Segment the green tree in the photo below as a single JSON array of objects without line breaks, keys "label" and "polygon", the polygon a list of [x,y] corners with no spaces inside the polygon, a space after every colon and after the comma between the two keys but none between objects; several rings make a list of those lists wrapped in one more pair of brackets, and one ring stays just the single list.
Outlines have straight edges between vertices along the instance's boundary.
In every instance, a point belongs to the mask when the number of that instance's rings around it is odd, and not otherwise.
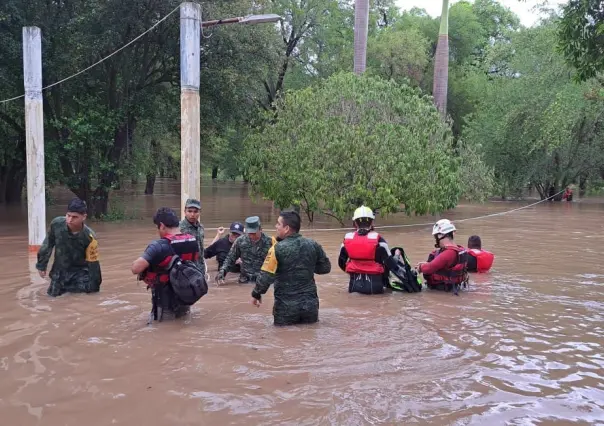
[{"label": "green tree", "polygon": [[512,37],[508,53],[499,56],[508,60],[501,73],[494,73],[487,85],[483,85],[483,97],[463,132],[463,138],[469,145],[481,148],[487,163],[493,166],[502,195],[520,195],[527,186],[535,187],[544,199],[552,187],[557,192],[568,184],[596,178],[604,161],[604,140],[601,129],[604,122],[604,104],[590,97],[598,83],[591,82],[580,85],[573,82],[574,71],[566,65],[556,46],[557,21],[550,21],[539,27],[523,30]]},{"label": "green tree", "polygon": [[590,78],[594,77],[604,69],[604,9],[600,0],[570,0],[563,8],[558,34],[562,51],[568,63],[577,69],[576,78],[580,81],[585,81]]},{"label": "green tree", "polygon": [[454,207],[463,191],[461,162],[452,150],[452,134],[449,126],[442,121],[431,100],[409,85],[384,80],[367,75],[357,76],[351,73],[339,73],[308,88],[290,93],[277,104],[278,119],[248,136],[242,160],[249,171],[252,191],[274,201],[280,206],[299,205],[312,222],[314,213],[319,212],[337,218],[341,223],[363,202],[385,214],[403,209],[407,214],[435,213]]}]

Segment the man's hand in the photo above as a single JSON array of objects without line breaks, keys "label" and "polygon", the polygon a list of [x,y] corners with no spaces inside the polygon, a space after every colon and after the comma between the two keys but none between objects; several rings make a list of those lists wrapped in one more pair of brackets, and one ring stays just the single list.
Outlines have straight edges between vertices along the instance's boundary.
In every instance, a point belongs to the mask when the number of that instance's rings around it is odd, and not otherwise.
[{"label": "man's hand", "polygon": [[240,265],[242,262],[241,258],[238,258],[235,263],[236,265]]},{"label": "man's hand", "polygon": [[222,236],[225,232],[225,231],[224,227],[219,227],[217,230],[217,235]]},{"label": "man's hand", "polygon": [[215,280],[219,286],[225,284],[224,277],[224,273],[221,271],[216,275]]},{"label": "man's hand", "polygon": [[419,272],[421,272],[421,267],[425,264],[426,264],[425,262],[421,262],[416,265],[416,270]]},{"label": "man's hand", "polygon": [[260,307],[262,302],[259,300],[253,297],[251,297],[250,302],[253,305],[257,307]]},{"label": "man's hand", "polygon": [[44,277],[45,279],[47,274],[45,270],[43,271],[39,270],[38,272],[39,272],[40,277],[44,279]]}]

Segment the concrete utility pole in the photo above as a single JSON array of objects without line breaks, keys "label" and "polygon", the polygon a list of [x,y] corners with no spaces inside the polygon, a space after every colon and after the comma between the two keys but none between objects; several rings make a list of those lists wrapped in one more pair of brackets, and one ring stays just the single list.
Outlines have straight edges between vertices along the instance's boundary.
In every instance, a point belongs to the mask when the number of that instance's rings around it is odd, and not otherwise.
[{"label": "concrete utility pole", "polygon": [[189,198],[200,199],[200,99],[199,95],[200,79],[200,47],[201,19],[201,6],[196,3],[185,2],[180,5],[180,27],[181,115],[181,215],[184,210],[185,201]]},{"label": "concrete utility pole", "polygon": [[41,30],[37,27],[23,27],[23,54],[25,101],[26,149],[27,190],[28,212],[28,240],[30,253],[37,253],[45,237],[46,231],[45,184],[44,141],[43,103],[42,98],[42,65],[41,42]]}]

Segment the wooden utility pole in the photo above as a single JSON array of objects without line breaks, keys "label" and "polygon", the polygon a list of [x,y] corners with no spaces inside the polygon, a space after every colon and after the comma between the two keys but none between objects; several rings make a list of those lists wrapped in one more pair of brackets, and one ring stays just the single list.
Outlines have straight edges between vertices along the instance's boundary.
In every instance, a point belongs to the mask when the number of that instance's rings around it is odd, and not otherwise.
[{"label": "wooden utility pole", "polygon": [[201,6],[196,3],[185,2],[180,5],[180,57],[181,87],[181,215],[184,210],[185,201],[189,198],[200,199],[200,99],[199,95],[200,81],[200,56]]},{"label": "wooden utility pole", "polygon": [[353,69],[354,73],[358,75],[364,73],[366,68],[367,39],[368,35],[369,0],[355,0],[355,13],[354,36],[354,62]]},{"label": "wooden utility pole", "polygon": [[23,56],[25,100],[26,151],[27,190],[28,212],[28,235],[29,251],[36,254],[45,238],[46,228],[45,189],[44,138],[43,105],[42,94],[42,65],[41,42],[41,30],[37,27],[23,27]]}]

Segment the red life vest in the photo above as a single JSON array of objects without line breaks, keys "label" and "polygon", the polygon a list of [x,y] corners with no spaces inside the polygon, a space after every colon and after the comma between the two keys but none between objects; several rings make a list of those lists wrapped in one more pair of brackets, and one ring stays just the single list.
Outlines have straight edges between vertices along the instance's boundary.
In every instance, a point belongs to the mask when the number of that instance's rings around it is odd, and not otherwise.
[{"label": "red life vest", "polygon": [[144,281],[149,287],[153,287],[159,284],[165,284],[169,282],[169,270],[167,269],[174,255],[178,255],[183,260],[196,261],[199,257],[199,247],[196,238],[189,234],[169,234],[162,238],[170,241],[171,252],[157,265],[150,265],[144,277]]},{"label": "red life vest", "polygon": [[372,231],[365,235],[359,235],[358,232],[351,232],[346,234],[343,243],[349,257],[345,270],[348,273],[379,274],[383,274],[385,270],[383,265],[375,261],[376,254],[376,250],[379,244],[380,235],[376,232]]},{"label": "red life vest", "polygon": [[476,259],[477,271],[479,273],[484,273],[489,271],[493,264],[494,260],[494,254],[488,251],[484,250],[474,249],[469,249],[468,254],[472,256]]},{"label": "red life vest", "polygon": [[437,249],[430,254],[427,261],[430,262],[446,250],[453,250],[457,253],[457,257],[455,263],[447,268],[437,271],[431,275],[423,274],[429,287],[437,286],[442,284],[446,287],[452,287],[455,285],[460,285],[468,279],[467,266],[467,250],[462,246],[456,245],[458,246],[448,246],[443,249]]}]

